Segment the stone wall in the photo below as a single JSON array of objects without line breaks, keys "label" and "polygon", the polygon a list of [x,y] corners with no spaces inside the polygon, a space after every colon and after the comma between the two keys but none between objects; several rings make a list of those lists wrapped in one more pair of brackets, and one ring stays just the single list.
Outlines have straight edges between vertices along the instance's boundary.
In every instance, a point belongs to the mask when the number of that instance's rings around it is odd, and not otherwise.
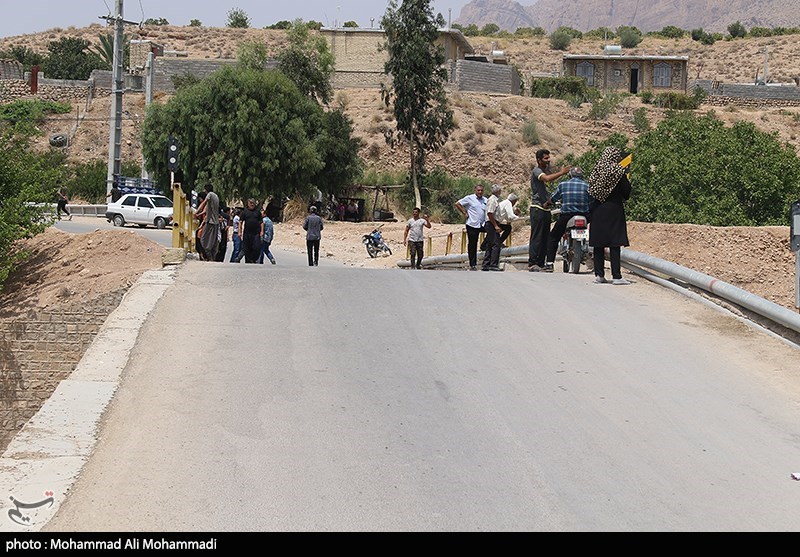
[{"label": "stone wall", "polygon": [[758,108],[800,106],[800,87],[793,85],[784,85],[778,86],[747,84],[728,84],[707,80],[697,80],[691,83],[692,90],[696,87],[702,88],[708,95],[703,104],[715,106],[724,106],[733,105],[745,107]]},{"label": "stone wall", "polygon": [[51,395],[60,382],[71,374],[108,316],[119,304],[126,290],[122,289],[82,307],[29,315],[24,319],[0,320],[0,448],[4,449],[13,437]]},{"label": "stone wall", "polygon": [[94,88],[91,82],[65,82],[54,80],[40,80],[37,94],[32,96],[30,85],[27,80],[0,79],[0,103],[6,103],[25,98],[34,98],[59,102],[69,102],[86,99],[91,92],[92,97],[110,95],[110,89],[102,89]]}]

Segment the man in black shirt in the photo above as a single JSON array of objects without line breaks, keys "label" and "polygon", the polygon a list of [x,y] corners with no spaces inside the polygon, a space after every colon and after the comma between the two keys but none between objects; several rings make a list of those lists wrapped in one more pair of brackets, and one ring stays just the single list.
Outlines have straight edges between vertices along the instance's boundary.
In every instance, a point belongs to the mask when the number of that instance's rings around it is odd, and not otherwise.
[{"label": "man in black shirt", "polygon": [[551,212],[543,207],[549,199],[550,195],[545,184],[566,175],[571,167],[566,166],[559,170],[552,170],[550,166],[550,150],[542,149],[536,152],[537,165],[533,170],[531,178],[531,202],[530,211],[531,231],[529,245],[529,256],[528,265],[531,272],[547,271],[552,272],[552,266],[546,267],[545,262],[548,241],[551,225]]},{"label": "man in black shirt", "polygon": [[239,227],[239,235],[241,239],[241,249],[243,250],[246,263],[257,263],[260,254],[261,246],[260,232],[262,219],[260,211],[256,209],[255,199],[248,199],[246,207],[241,213]]}]

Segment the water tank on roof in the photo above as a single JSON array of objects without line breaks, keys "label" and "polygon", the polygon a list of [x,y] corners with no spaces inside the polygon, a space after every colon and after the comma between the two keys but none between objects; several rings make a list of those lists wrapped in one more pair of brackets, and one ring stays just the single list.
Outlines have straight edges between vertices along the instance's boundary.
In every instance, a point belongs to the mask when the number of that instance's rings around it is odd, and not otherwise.
[{"label": "water tank on roof", "polygon": [[604,49],[604,54],[609,55],[617,55],[621,54],[623,48],[619,45],[606,45]]},{"label": "water tank on roof", "polygon": [[497,58],[501,58],[505,57],[505,55],[504,51],[500,50],[493,50],[492,53],[492,57]]}]

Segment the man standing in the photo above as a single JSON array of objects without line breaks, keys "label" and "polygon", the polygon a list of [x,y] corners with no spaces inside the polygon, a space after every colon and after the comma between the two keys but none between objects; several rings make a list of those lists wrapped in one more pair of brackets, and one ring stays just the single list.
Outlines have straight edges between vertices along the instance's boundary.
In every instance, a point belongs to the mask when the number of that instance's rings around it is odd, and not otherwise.
[{"label": "man standing", "polygon": [[468,247],[469,269],[472,271],[477,271],[477,254],[478,240],[486,219],[486,200],[483,196],[484,190],[484,185],[480,184],[475,187],[474,194],[467,196],[455,203],[455,207],[466,219],[466,228],[468,240]]},{"label": "man standing", "polygon": [[543,208],[549,197],[547,190],[546,183],[557,179],[569,173],[569,167],[565,166],[561,170],[553,171],[550,167],[550,150],[543,149],[536,152],[537,165],[533,170],[531,178],[531,206],[530,210],[531,230],[529,246],[529,257],[528,264],[530,272],[537,272],[545,270],[545,260],[551,221],[551,212]]},{"label": "man standing", "polygon": [[232,221],[233,251],[231,256],[230,263],[240,263],[242,255],[241,248],[241,237],[239,236],[239,232],[241,217],[241,209],[236,208],[234,212],[234,216]]},{"label": "man standing", "polygon": [[261,250],[260,239],[261,221],[262,219],[260,211],[256,209],[255,200],[251,198],[247,200],[246,207],[240,216],[239,230],[239,234],[241,242],[241,249],[243,250],[246,263],[256,264]]},{"label": "man standing", "polygon": [[423,258],[424,246],[424,232],[423,227],[432,228],[427,213],[420,219],[420,208],[414,208],[412,212],[412,217],[407,223],[404,233],[404,245],[408,244],[410,248],[410,260],[412,269],[421,269],[421,262]]},{"label": "man standing", "polygon": [[489,198],[486,204],[486,221],[484,227],[486,234],[486,250],[484,256],[482,267],[482,271],[500,271],[499,264],[499,258],[502,245],[500,239],[502,234],[502,230],[496,218],[500,203],[499,196],[502,190],[501,185],[495,184],[491,188],[492,194]]},{"label": "man standing", "polygon": [[122,192],[118,187],[116,183],[113,183],[110,193],[106,196],[108,200],[110,198],[112,203],[116,203],[122,196]]},{"label": "man standing", "polygon": [[322,219],[317,213],[317,208],[311,205],[309,214],[306,218],[303,225],[303,229],[307,231],[307,246],[309,266],[318,266],[321,235],[324,225]]},{"label": "man standing", "polygon": [[66,187],[63,187],[58,190],[57,209],[57,214],[58,220],[61,220],[61,212],[63,211],[70,221],[72,220],[72,214],[67,210],[68,198],[67,191]]},{"label": "man standing", "polygon": [[588,216],[590,211],[590,200],[588,192],[589,185],[583,178],[583,173],[581,167],[573,167],[569,172],[570,179],[561,182],[552,195],[544,205],[544,209],[549,209],[551,205],[561,200],[561,212],[557,221],[549,235],[547,255],[547,260],[545,266],[546,271],[552,272],[559,241],[566,229],[568,223],[571,218],[578,215]]},{"label": "man standing", "polygon": [[511,193],[505,200],[500,203],[495,217],[502,230],[500,241],[501,246],[503,245],[510,234],[512,230],[512,222],[519,219],[518,210],[515,206],[519,198],[516,193]]},{"label": "man standing", "polygon": [[220,220],[219,207],[220,209],[219,197],[214,193],[212,184],[207,184],[204,188],[206,195],[204,200],[198,208],[198,216],[203,218],[202,230],[200,241],[205,256],[204,260],[215,261],[220,242]]}]

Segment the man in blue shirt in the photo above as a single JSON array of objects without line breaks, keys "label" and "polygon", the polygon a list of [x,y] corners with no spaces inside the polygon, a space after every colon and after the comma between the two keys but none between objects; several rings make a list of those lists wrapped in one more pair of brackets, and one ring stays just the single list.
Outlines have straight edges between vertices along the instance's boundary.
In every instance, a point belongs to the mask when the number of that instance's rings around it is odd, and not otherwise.
[{"label": "man in blue shirt", "polygon": [[569,179],[560,183],[555,191],[543,206],[546,210],[557,201],[561,200],[561,213],[556,223],[549,234],[547,256],[547,260],[545,264],[545,271],[552,272],[559,240],[564,233],[568,223],[571,218],[578,215],[588,216],[590,212],[590,197],[588,193],[589,184],[583,179],[583,173],[580,167],[574,167],[569,170]]}]

